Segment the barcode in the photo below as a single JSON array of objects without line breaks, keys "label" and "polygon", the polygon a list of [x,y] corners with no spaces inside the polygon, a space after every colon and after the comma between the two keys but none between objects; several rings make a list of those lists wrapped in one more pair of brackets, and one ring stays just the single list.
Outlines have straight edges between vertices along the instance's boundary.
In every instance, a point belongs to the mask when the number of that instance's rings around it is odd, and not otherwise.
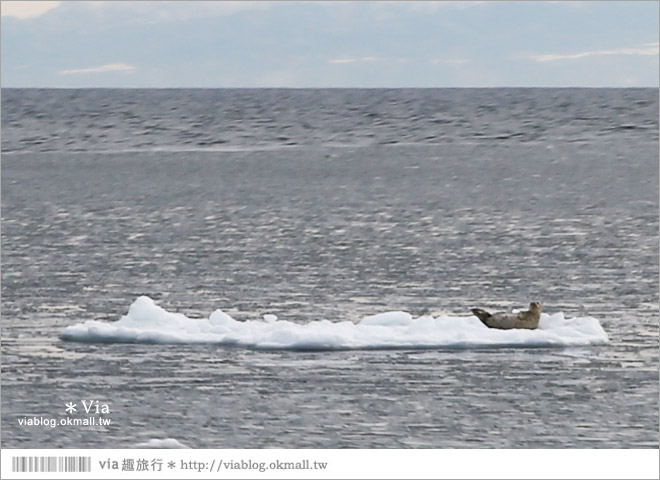
[{"label": "barcode", "polygon": [[91,457],[72,457],[38,456],[22,456],[18,457],[12,457],[12,472],[91,472]]}]

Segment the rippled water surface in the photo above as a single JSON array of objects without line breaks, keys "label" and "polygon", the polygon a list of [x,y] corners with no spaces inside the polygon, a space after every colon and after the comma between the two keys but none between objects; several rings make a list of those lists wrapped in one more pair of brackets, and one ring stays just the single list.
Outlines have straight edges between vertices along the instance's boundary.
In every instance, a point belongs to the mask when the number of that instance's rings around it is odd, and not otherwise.
[{"label": "rippled water surface", "polygon": [[[12,448],[123,448],[151,438],[173,438],[195,448],[400,448],[577,448],[658,447],[658,91],[642,89],[359,90],[2,90],[2,446]],[[590,347],[457,350],[392,350],[321,352],[268,352],[214,345],[86,344],[63,342],[57,337],[64,327],[87,320],[115,321],[138,295],[148,295],[168,310],[201,319],[219,307],[240,321],[271,313],[295,322],[351,320],[389,310],[404,310],[416,315],[468,315],[472,306],[506,311],[539,299],[547,312],[598,318],[610,337],[610,344]],[[105,427],[25,427],[17,424],[24,416],[62,417],[65,402],[95,399],[110,405],[112,423]]]}]

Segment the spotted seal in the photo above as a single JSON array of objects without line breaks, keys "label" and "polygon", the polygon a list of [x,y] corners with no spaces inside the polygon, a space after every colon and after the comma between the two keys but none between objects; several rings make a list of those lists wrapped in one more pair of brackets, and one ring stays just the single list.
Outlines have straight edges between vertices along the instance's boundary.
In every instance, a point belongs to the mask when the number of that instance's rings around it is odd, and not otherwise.
[{"label": "spotted seal", "polygon": [[528,311],[521,312],[513,314],[509,314],[499,313],[491,314],[481,309],[471,309],[471,312],[489,328],[502,329],[536,329],[539,323],[541,311],[541,304],[537,302],[532,302]]}]

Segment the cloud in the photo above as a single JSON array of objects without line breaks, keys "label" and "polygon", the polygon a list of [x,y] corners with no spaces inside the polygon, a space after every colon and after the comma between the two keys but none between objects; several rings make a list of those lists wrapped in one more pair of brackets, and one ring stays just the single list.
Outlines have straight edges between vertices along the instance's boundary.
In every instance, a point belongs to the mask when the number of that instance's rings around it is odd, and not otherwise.
[{"label": "cloud", "polygon": [[538,62],[546,62],[578,59],[596,56],[628,55],[647,56],[659,55],[659,42],[655,42],[642,45],[643,46],[632,48],[622,48],[611,50],[601,50],[587,51],[569,54],[533,54],[526,57],[531,60]]},{"label": "cloud", "polygon": [[12,17],[20,19],[29,19],[38,17],[51,10],[61,5],[62,1],[3,1],[1,4],[1,17]]},{"label": "cloud", "polygon": [[396,2],[405,8],[408,8],[413,11],[428,13],[432,13],[444,9],[450,8],[462,10],[465,9],[488,4],[488,1],[476,1],[472,0],[468,1],[448,1],[445,0],[441,1],[412,1]]},{"label": "cloud", "polygon": [[85,74],[95,73],[114,72],[132,72],[136,70],[136,67],[130,65],[119,63],[115,64],[108,64],[96,67],[92,67],[77,69],[73,69],[63,70],[57,73],[60,75]]},{"label": "cloud", "polygon": [[343,58],[331,59],[328,63],[335,64],[342,64],[357,63],[374,62],[378,60],[377,58],[373,57],[362,57],[360,58]]},{"label": "cloud", "polygon": [[451,59],[432,59],[427,62],[432,65],[439,64],[443,64],[458,65],[470,63],[468,59],[460,58],[455,58]]},{"label": "cloud", "polygon": [[186,20],[232,15],[239,12],[251,10],[262,10],[270,8],[273,2],[257,1],[125,1],[91,1],[87,2],[76,2],[76,7],[86,9],[104,15],[111,13],[123,16],[134,23],[152,24],[162,22],[174,22]]}]

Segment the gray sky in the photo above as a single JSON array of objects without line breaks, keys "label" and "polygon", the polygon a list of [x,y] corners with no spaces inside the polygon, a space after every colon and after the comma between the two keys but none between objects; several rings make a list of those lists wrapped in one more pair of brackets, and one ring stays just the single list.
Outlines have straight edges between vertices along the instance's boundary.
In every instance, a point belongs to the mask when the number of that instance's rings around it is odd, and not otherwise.
[{"label": "gray sky", "polygon": [[124,2],[2,2],[2,87],[432,87],[565,86],[607,87],[658,86],[658,2],[364,2]]}]

